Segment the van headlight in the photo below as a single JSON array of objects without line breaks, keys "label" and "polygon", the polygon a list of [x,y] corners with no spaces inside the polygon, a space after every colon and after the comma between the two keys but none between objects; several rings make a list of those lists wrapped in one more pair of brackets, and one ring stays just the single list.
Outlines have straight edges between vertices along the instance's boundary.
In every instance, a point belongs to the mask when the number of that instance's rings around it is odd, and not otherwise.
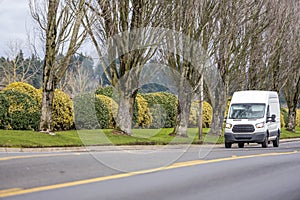
[{"label": "van headlight", "polygon": [[265,123],[263,122],[256,124],[256,128],[264,128]]},{"label": "van headlight", "polygon": [[232,124],[228,123],[227,122],[225,127],[228,129],[231,129],[232,128]]}]

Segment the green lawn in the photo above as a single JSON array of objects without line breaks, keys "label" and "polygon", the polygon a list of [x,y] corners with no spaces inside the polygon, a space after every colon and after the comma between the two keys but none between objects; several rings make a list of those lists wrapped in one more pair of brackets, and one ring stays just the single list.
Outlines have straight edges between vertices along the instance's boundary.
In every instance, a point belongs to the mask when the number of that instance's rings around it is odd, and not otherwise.
[{"label": "green lawn", "polygon": [[[111,134],[112,130],[107,129],[103,130],[88,130],[56,132],[56,135],[53,136],[38,132],[30,131],[1,130],[0,131],[0,146],[5,147],[69,147],[74,146],[97,145],[155,145],[178,144],[187,144],[191,143],[198,144],[203,143],[198,141],[197,130],[196,128],[192,128],[188,129],[188,138],[168,136],[172,129],[164,129],[133,129],[133,136],[119,135]],[[213,136],[205,137],[209,129],[204,129],[204,143],[224,143],[224,137],[211,137]],[[298,127],[295,133],[291,133],[285,130],[282,130],[281,138],[300,138],[300,127]]]}]

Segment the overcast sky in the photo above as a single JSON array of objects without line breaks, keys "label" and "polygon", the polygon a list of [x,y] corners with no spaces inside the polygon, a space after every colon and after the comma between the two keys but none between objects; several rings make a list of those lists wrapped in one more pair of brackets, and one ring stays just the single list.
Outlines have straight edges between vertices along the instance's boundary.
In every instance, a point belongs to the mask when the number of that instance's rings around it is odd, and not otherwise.
[{"label": "overcast sky", "polygon": [[0,56],[6,56],[9,41],[22,41],[23,45],[25,45],[27,39],[26,30],[31,31],[32,27],[32,23],[29,9],[28,4],[28,0],[0,0]]}]

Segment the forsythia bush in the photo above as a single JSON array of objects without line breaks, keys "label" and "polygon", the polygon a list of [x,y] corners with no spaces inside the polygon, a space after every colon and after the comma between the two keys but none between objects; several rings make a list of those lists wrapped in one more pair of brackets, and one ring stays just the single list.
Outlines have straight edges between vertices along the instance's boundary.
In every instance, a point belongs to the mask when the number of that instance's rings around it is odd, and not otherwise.
[{"label": "forsythia bush", "polygon": [[103,121],[99,120],[100,126],[102,128],[114,128],[115,124],[116,124],[115,119],[117,117],[118,107],[117,103],[111,98],[103,95],[96,95],[96,99],[97,98],[100,100],[95,102],[100,106],[96,106],[96,111],[98,119],[103,118],[105,119],[101,120]]},{"label": "forsythia bush", "polygon": [[149,127],[152,121],[151,118],[150,109],[149,109],[147,101],[144,99],[142,95],[138,94],[136,98],[134,115],[135,121],[135,126],[138,127],[144,128]]},{"label": "forsythia bush", "polygon": [[39,103],[41,103],[41,97],[39,92],[36,88],[31,85],[27,83],[21,82],[15,82],[6,86],[2,91],[11,90],[18,91],[18,92],[26,94],[33,98]]},{"label": "forsythia bush", "polygon": [[[2,128],[6,129],[23,130],[37,130],[38,128],[40,116],[40,109],[38,103],[35,99],[30,96],[26,94],[13,89],[6,89],[0,93],[4,96],[8,103],[8,107],[7,114],[4,114],[4,118],[2,119],[1,120]],[[5,102],[2,97],[2,102],[0,103]]]},{"label": "forsythia bush", "polygon": [[152,128],[160,128],[164,127],[169,128],[174,127],[177,111],[177,107],[178,101],[176,96],[172,94],[165,92],[158,92],[154,93],[142,94],[142,97],[147,101],[150,111],[152,119],[152,122],[150,126]]},{"label": "forsythia bush", "polygon": [[[281,119],[282,120],[281,123],[282,123],[281,126],[282,127],[283,127],[287,126],[289,118],[288,120],[288,109],[286,108],[281,108],[281,116],[282,114]],[[300,109],[297,109],[296,112],[296,126],[298,126],[299,128],[300,124]],[[283,116],[283,121],[282,119]]]},{"label": "forsythia bush", "polygon": [[296,126],[300,127],[300,109],[297,109],[296,112]]},{"label": "forsythia bush", "polygon": [[[74,118],[73,107],[73,103],[69,96],[65,93],[62,91],[58,89],[57,88],[54,92],[54,98],[52,108],[53,108],[52,112],[53,128],[55,131],[62,130],[68,130],[72,128],[73,126]],[[39,89],[38,92],[40,105],[41,107],[42,95],[42,89]]]},{"label": "forsythia bush", "polygon": [[95,94],[98,95],[102,95],[112,98],[116,101],[118,100],[117,93],[114,89],[114,87],[110,86],[105,87],[96,89]]},{"label": "forsythia bush", "polygon": [[73,126],[74,118],[73,113],[73,103],[69,96],[67,94],[62,91],[58,89],[56,89],[54,93],[54,97],[53,108],[52,112],[53,126],[54,130],[68,130],[72,128]]},{"label": "forsythia bush", "polygon": [[[9,122],[8,128],[16,129],[38,129],[39,119],[40,121],[40,112],[42,100],[42,89],[39,90],[30,85],[26,83],[20,82],[16,82],[8,85],[3,89],[2,93],[6,93],[8,91],[15,91],[14,97],[11,97],[11,99],[18,99],[19,101],[18,107],[23,108],[32,104],[32,108],[35,112],[39,114],[39,115],[34,117],[35,122],[33,123],[36,125],[28,124],[28,128],[24,125],[20,125],[16,126],[10,123]],[[67,130],[73,127],[73,105],[71,99],[65,93],[60,90],[55,90],[54,94],[53,113],[53,124],[54,130]],[[8,112],[8,116],[12,117],[13,116]],[[16,123],[16,119],[9,119],[14,121]],[[25,117],[23,122],[26,122]],[[12,109],[10,105],[10,111]],[[22,115],[18,115],[19,118]],[[21,118],[17,119],[17,120],[21,120]],[[13,115],[15,117],[17,115]],[[23,128],[16,128],[21,127]]]},{"label": "forsythia bush", "polygon": [[[209,103],[204,101],[203,104],[203,108],[202,123],[202,127],[205,128],[209,128],[212,120],[212,108],[210,104]],[[191,107],[189,119],[189,126],[192,127],[197,127],[198,125],[199,107],[199,101],[193,101]]]},{"label": "forsythia bush", "polygon": [[280,118],[281,128],[285,127],[285,122],[284,115],[281,111],[280,114]]}]

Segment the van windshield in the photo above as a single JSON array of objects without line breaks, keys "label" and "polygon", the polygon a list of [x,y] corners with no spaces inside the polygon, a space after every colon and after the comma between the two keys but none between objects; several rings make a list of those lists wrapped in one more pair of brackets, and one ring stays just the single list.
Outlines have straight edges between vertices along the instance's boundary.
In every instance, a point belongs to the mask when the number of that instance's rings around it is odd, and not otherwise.
[{"label": "van windshield", "polygon": [[265,104],[232,104],[230,110],[229,115],[229,119],[255,119],[262,118],[264,117],[265,109]]}]

